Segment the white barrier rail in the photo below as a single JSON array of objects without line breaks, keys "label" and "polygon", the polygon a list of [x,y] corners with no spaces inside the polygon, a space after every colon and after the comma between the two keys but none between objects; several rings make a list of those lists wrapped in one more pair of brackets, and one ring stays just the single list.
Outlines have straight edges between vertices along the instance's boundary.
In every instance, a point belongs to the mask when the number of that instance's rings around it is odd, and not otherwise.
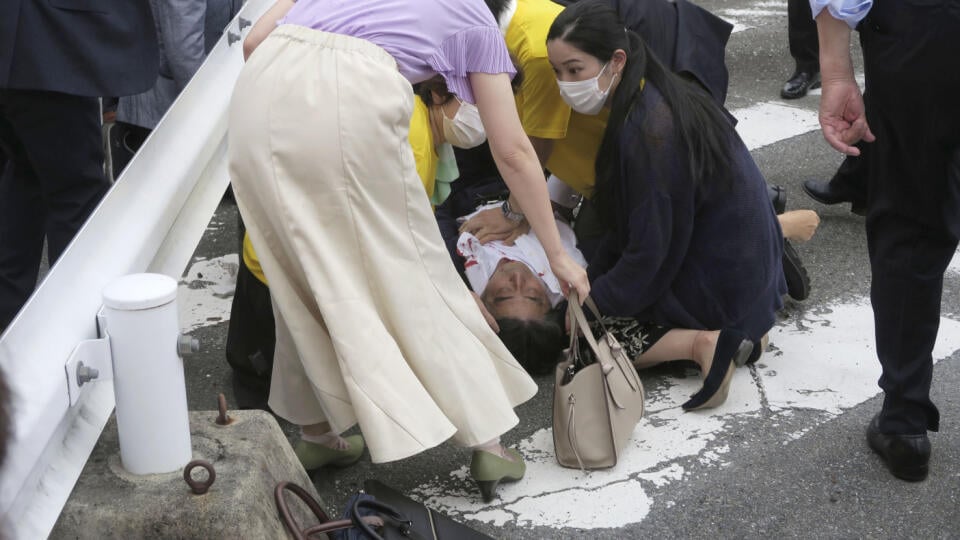
[{"label": "white barrier rail", "polygon": [[242,65],[241,37],[249,28],[240,28],[240,19],[255,21],[273,1],[249,0],[208,55],[206,61],[10,326],[0,338],[0,365],[12,390],[13,434],[5,466],[0,475],[0,523],[5,523],[12,538],[40,538],[48,536],[115,405],[112,381],[84,384],[78,403],[71,407],[64,364],[80,341],[97,338],[96,315],[102,304],[101,289],[122,275],[141,272],[155,272],[179,278],[228,185],[226,154],[227,109],[234,83]]}]

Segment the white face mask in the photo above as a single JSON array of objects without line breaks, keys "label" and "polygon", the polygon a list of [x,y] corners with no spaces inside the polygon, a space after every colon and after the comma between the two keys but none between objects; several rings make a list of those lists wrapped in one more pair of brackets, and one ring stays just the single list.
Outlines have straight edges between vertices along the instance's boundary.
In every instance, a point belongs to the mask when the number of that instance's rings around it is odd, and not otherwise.
[{"label": "white face mask", "polygon": [[441,108],[443,134],[447,142],[456,147],[467,149],[475,147],[483,143],[486,139],[485,131],[476,106],[457,99],[460,103],[460,108],[452,120],[443,113]]},{"label": "white face mask", "polygon": [[586,80],[569,82],[558,81],[559,88],[562,98],[573,110],[586,115],[595,115],[599,113],[603,106],[618,74],[614,74],[606,90],[599,90],[599,79],[610,62],[604,65],[596,76]]}]

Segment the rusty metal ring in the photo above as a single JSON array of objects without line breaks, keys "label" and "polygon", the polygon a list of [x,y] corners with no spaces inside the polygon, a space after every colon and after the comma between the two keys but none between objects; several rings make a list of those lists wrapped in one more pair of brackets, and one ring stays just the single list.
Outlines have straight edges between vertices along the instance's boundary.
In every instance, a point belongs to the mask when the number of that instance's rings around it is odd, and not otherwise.
[{"label": "rusty metal ring", "polygon": [[[198,459],[190,462],[185,466],[183,474],[184,479],[194,494],[200,495],[205,494],[215,481],[216,475],[213,465],[206,460]],[[193,469],[198,467],[201,467],[207,470],[208,476],[206,480],[202,481],[198,481],[192,478],[191,474]]]}]

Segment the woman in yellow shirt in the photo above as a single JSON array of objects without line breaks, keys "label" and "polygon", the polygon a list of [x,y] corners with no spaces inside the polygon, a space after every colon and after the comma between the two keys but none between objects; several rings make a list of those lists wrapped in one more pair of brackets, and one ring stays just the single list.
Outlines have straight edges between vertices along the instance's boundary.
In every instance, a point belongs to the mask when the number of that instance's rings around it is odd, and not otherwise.
[{"label": "woman in yellow shirt", "polygon": [[[595,182],[595,162],[610,111],[604,108],[594,116],[573,111],[564,100],[546,54],[546,36],[550,26],[564,8],[549,0],[485,0],[500,25],[509,50],[524,75],[516,100],[522,124],[544,166],[552,173],[587,199],[591,196]],[[680,76],[698,83],[721,108],[727,92],[728,75],[724,61],[726,44],[733,26],[708,11],[686,0],[605,0],[620,16],[626,28],[639,34],[663,63]],[[819,223],[819,217],[811,210],[784,211],[778,207],[778,219],[786,239],[804,242],[812,237]],[[787,243],[783,264],[791,297],[801,301],[809,295],[809,280],[796,252]],[[464,224],[463,230],[483,229],[489,237],[479,234],[481,242],[507,235],[516,224],[493,212],[487,212]],[[586,253],[591,251],[589,238],[595,234],[590,225],[591,213],[588,208],[582,214],[576,231]]]}]

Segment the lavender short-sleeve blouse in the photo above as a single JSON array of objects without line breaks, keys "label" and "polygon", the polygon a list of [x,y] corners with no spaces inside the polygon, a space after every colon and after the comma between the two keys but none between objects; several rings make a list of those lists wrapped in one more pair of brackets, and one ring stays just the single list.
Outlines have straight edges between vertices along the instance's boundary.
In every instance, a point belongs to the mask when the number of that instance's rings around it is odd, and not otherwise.
[{"label": "lavender short-sleeve blouse", "polygon": [[280,23],[301,25],[318,30],[352,36],[375,43],[393,56],[402,75],[413,84],[440,74],[446,81],[449,90],[465,101],[475,103],[467,74],[471,72],[516,74],[499,27],[483,0],[299,0]]}]

